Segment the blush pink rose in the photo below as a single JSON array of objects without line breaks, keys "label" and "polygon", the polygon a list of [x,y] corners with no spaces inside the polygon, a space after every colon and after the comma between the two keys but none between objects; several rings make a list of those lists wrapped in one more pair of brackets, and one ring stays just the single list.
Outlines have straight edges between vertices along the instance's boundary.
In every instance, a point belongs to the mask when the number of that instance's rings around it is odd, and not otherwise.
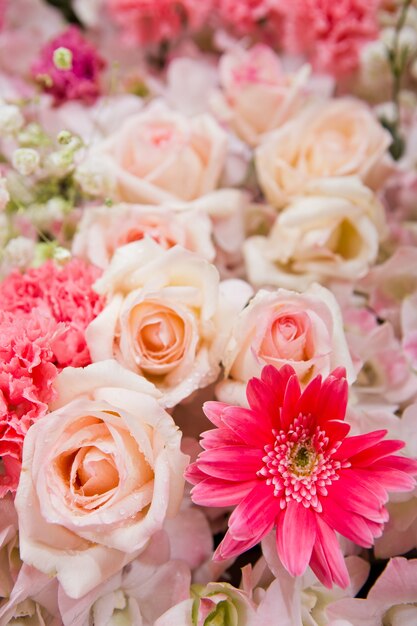
[{"label": "blush pink rose", "polygon": [[212,100],[212,109],[221,120],[229,124],[241,138],[252,146],[256,146],[259,142],[260,136],[280,126],[297,113],[303,102],[303,89],[309,73],[307,65],[293,75],[284,73],[280,60],[273,50],[267,46],[259,44],[248,50],[237,47],[222,56],[219,65],[220,82],[222,90],[214,94]]},{"label": "blush pink rose", "polygon": [[115,182],[115,193],[117,200],[135,203],[157,204],[181,200],[190,201],[213,191],[218,185],[225,161],[227,144],[226,134],[212,117],[206,114],[188,118],[167,108],[159,102],[136,115],[130,117],[121,125],[120,129],[111,135],[90,154],[93,159],[96,151],[105,159]]},{"label": "blush pink rose", "polygon": [[22,560],[52,577],[56,576],[68,597],[79,598],[121,569],[142,551],[153,534],[161,528],[167,516],[175,515],[181,501],[183,489],[183,474],[188,458],[180,450],[181,434],[170,416],[161,408],[156,399],[158,393],[152,384],[123,368],[113,360],[83,368],[66,368],[57,380],[58,400],[52,405],[53,411],[30,429],[25,440],[21,477],[15,501],[19,519],[19,541]]},{"label": "blush pink rose", "polygon": [[229,403],[238,401],[240,405],[245,403],[246,386],[249,379],[258,375],[266,364],[274,365],[279,368],[287,363],[294,368],[302,382],[306,384],[317,374],[327,375],[338,366],[346,367],[349,380],[354,381],[355,375],[344,333],[341,312],[336,300],[331,292],[318,284],[314,284],[302,294],[284,289],[273,291],[260,290],[239,315],[231,337],[224,352],[223,361],[226,379],[216,386],[216,395],[220,400]]},{"label": "blush pink rose", "polygon": [[358,99],[346,97],[322,102],[317,102],[279,129],[268,135],[256,151],[256,167],[260,185],[270,203],[280,209],[294,196],[300,195],[312,180],[340,177],[358,176],[367,187],[378,189],[384,183],[387,176],[392,170],[392,161],[386,152],[392,140],[388,131],[384,130],[367,105]]},{"label": "blush pink rose", "polygon": [[123,245],[149,237],[165,249],[178,245],[198,253],[212,262],[215,255],[215,250],[211,240],[212,224],[206,213],[189,207],[192,216],[186,208],[181,212],[177,212],[168,205],[155,207],[143,205],[118,204],[111,207],[96,207],[86,210],[79,224],[78,231],[74,240],[72,250],[74,255],[89,261],[98,267],[103,268],[107,267],[116,249]]},{"label": "blush pink rose", "polygon": [[178,246],[165,250],[149,238],[119,248],[101,279],[95,283],[95,289],[107,297],[107,304],[102,313],[89,326],[86,334],[93,361],[114,358],[130,370],[152,381],[162,393],[161,403],[168,407],[172,407],[196,390],[213,382],[219,374],[221,357],[235,316],[252,294],[251,288],[243,281],[235,280],[220,282],[216,268],[205,259]]}]

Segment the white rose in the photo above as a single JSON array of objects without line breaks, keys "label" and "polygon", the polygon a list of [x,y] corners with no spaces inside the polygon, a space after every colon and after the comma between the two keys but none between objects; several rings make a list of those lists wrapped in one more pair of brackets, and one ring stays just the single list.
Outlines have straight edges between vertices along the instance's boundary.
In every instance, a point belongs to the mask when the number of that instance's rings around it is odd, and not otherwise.
[{"label": "white rose", "polygon": [[292,197],[300,195],[312,180],[346,176],[358,176],[366,185],[376,189],[383,184],[387,175],[392,169],[392,162],[387,155],[387,149],[391,142],[391,136],[375,118],[366,104],[352,98],[342,98],[315,104],[279,129],[267,136],[256,152],[256,167],[261,187],[270,203],[279,209],[287,204]]},{"label": "white rose", "polygon": [[103,155],[111,166],[116,186],[116,196],[119,201],[154,204],[178,200],[190,201],[213,191],[218,185],[226,157],[227,141],[226,134],[212,116],[205,114],[197,116],[190,119],[165,107],[160,103],[155,103],[142,112],[127,118],[118,131],[109,136],[95,151]]},{"label": "white rose", "polygon": [[165,250],[149,238],[123,246],[117,250],[108,268],[96,283],[95,288],[99,293],[107,295],[107,305],[87,329],[86,337],[93,362],[114,357],[127,368],[151,380],[163,394],[162,401],[165,406],[173,406],[196,390],[213,382],[219,374],[221,357],[235,315],[244,306],[252,291],[246,283],[237,280],[225,281],[220,285],[217,269],[206,260],[178,246]]},{"label": "white rose", "polygon": [[245,242],[244,253],[250,282],[256,285],[270,285],[293,289],[302,290],[315,281],[322,281],[330,278],[354,280],[364,275],[376,258],[380,241],[385,235],[384,210],[372,192],[353,176],[312,182],[306,190],[310,195],[296,197],[278,216],[268,237],[251,237]]}]

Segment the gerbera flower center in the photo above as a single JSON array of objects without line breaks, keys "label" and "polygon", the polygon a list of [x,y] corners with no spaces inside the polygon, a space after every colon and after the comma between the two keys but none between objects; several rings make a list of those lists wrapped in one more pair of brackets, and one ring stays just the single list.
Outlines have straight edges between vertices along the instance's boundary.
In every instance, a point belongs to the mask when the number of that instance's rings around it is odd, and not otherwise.
[{"label": "gerbera flower center", "polygon": [[287,431],[273,429],[272,433],[275,437],[274,443],[266,445],[264,449],[266,454],[263,458],[264,465],[258,472],[258,477],[264,477],[267,483],[274,488],[273,495],[280,498],[280,505],[282,509],[286,508],[288,502],[292,499],[302,504],[307,508],[312,507],[319,513],[322,509],[319,496],[327,496],[327,486],[339,478],[339,470],[350,465],[331,458],[341,443],[338,442],[329,447],[329,439],[324,431],[314,424],[310,415],[299,415]]},{"label": "gerbera flower center", "polygon": [[314,450],[312,449],[310,445],[299,444],[297,447],[296,445],[290,455],[293,463],[293,470],[298,473],[306,475],[310,474],[312,470],[317,457]]}]

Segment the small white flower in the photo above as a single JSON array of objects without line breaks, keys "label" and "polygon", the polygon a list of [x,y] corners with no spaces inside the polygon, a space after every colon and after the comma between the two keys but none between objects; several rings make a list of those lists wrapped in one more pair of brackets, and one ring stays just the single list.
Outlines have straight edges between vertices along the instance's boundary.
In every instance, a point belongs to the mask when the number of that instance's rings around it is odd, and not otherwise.
[{"label": "small white flower", "polygon": [[75,178],[83,191],[92,196],[105,196],[111,194],[114,188],[114,179],[105,159],[95,156],[85,161],[78,166],[75,173]]},{"label": "small white flower", "polygon": [[0,107],[0,135],[8,135],[16,133],[24,124],[24,119],[20,110],[16,105],[8,104],[1,102]]},{"label": "small white flower", "polygon": [[34,173],[38,167],[40,160],[39,153],[35,150],[31,148],[19,148],[13,153],[12,162],[15,169],[23,176],[28,176]]}]

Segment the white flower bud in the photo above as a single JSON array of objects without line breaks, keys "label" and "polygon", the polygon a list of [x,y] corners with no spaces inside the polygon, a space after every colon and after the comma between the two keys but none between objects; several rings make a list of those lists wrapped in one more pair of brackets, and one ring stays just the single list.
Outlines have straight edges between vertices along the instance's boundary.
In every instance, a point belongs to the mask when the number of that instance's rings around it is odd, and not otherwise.
[{"label": "white flower bud", "polygon": [[73,136],[71,132],[66,130],[62,130],[57,136],[57,140],[60,145],[68,145],[70,142]]},{"label": "white flower bud", "polygon": [[10,195],[7,188],[7,182],[5,178],[0,177],[0,211],[3,211],[5,208],[10,199]]},{"label": "white flower bud", "polygon": [[0,103],[0,134],[7,135],[14,134],[22,127],[24,123],[24,119],[21,112],[17,106],[12,104]]},{"label": "white flower bud", "polygon": [[66,149],[53,152],[47,157],[46,166],[51,175],[61,177],[66,175],[70,171],[74,164],[73,156],[73,152]]},{"label": "white flower bud", "polygon": [[362,48],[360,59],[362,73],[365,79],[374,82],[377,80],[383,80],[390,75],[388,60],[387,47],[383,41],[377,40],[369,43]]},{"label": "white flower bud", "polygon": [[54,50],[53,57],[53,62],[56,68],[60,70],[71,70],[72,68],[73,55],[71,50],[65,47],[59,47]]},{"label": "white flower bud", "polygon": [[4,276],[8,274],[15,269],[26,269],[33,260],[35,252],[35,242],[31,239],[22,236],[18,236],[9,241],[3,251],[3,254],[0,274]]},{"label": "white flower bud", "polygon": [[36,150],[29,148],[19,148],[13,153],[12,162],[15,169],[23,176],[28,176],[34,173],[39,166],[40,158],[38,153]]},{"label": "white flower bud", "polygon": [[76,170],[75,174],[75,178],[83,191],[88,194],[94,196],[103,196],[110,195],[114,189],[114,177],[113,177],[105,159],[95,156],[94,158],[90,158],[79,165]]}]

